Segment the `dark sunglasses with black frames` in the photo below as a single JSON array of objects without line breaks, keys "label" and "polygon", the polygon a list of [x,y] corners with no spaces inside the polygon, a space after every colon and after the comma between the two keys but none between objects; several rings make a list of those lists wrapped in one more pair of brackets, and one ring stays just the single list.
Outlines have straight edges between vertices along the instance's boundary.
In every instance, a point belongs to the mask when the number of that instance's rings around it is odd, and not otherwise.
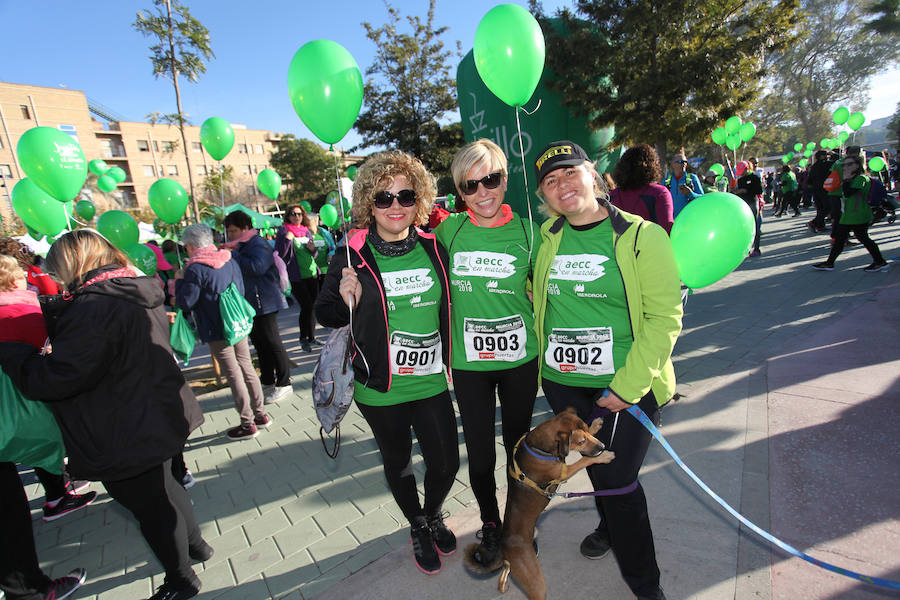
[{"label": "dark sunglasses with black frames", "polygon": [[500,185],[503,176],[501,172],[493,172],[480,179],[467,180],[459,184],[460,191],[466,195],[472,195],[476,193],[480,182],[486,189],[495,189]]},{"label": "dark sunglasses with black frames", "polygon": [[417,197],[415,190],[409,189],[404,189],[395,194],[387,190],[378,191],[373,197],[375,207],[381,209],[386,209],[392,206],[395,198],[402,207],[411,207],[416,203]]}]

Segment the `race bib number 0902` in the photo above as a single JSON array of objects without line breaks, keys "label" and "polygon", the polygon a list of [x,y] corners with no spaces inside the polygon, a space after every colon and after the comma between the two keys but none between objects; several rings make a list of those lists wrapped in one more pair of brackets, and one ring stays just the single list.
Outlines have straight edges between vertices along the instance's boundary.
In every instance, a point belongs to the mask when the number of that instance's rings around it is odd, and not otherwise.
[{"label": "race bib number 0902", "polygon": [[549,335],[544,358],[547,365],[562,373],[572,373],[592,375],[605,375],[614,374],[612,329],[607,326],[597,328],[554,328]]},{"label": "race bib number 0902", "polygon": [[463,332],[466,360],[470,362],[481,361],[497,361],[514,362],[526,357],[526,330],[523,318],[519,315],[514,315],[497,319],[483,319],[465,318]]},{"label": "race bib number 0902", "polygon": [[406,332],[396,331],[391,334],[389,349],[390,353],[391,371],[393,375],[426,375],[442,373],[442,345],[438,330],[428,334],[415,334]]}]

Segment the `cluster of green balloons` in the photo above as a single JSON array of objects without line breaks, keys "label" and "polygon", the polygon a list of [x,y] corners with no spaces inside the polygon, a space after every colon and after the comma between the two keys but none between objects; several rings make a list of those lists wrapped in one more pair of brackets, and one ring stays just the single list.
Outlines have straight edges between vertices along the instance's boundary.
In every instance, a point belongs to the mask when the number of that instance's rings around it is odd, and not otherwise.
[{"label": "cluster of green balloons", "polygon": [[542,75],[545,61],[545,41],[538,21],[525,9],[515,4],[501,4],[491,9],[481,20],[476,31],[473,47],[473,53],[477,72],[488,89],[505,103],[511,106],[522,106],[530,100]]},{"label": "cluster of green balloons", "polygon": [[151,209],[163,221],[170,224],[178,223],[183,217],[189,202],[189,196],[181,184],[173,179],[161,178],[154,182],[148,190],[148,198]]},{"label": "cluster of green balloons", "polygon": [[201,143],[209,155],[216,161],[221,161],[233,148],[235,136],[234,131],[229,122],[222,118],[218,117],[210,117],[203,122],[200,132]]},{"label": "cluster of green balloons", "polygon": [[837,125],[842,125],[846,124],[851,130],[856,131],[864,125],[865,121],[865,115],[861,112],[855,112],[851,113],[847,107],[841,106],[833,112],[832,118],[834,123]]},{"label": "cluster of green balloons", "polygon": [[289,95],[294,109],[301,120],[320,141],[329,144],[337,143],[346,135],[358,116],[363,97],[363,81],[358,65],[350,53],[341,45],[331,40],[321,39],[307,42],[294,54],[289,67],[287,80]]},{"label": "cluster of green balloons", "polygon": [[259,172],[257,179],[257,187],[264,195],[273,200],[277,198],[280,192],[282,184],[282,180],[280,176],[275,170],[267,168]]},{"label": "cluster of green balloons", "polygon": [[711,192],[696,198],[683,209],[675,220],[671,232],[671,241],[680,278],[690,288],[695,289],[707,286],[719,280],[735,269],[749,253],[755,231],[755,219],[747,203],[733,194],[722,192]]},{"label": "cluster of green balloons", "polygon": [[93,159],[88,164],[88,170],[97,176],[97,187],[106,194],[116,189],[118,184],[124,182],[127,177],[125,170],[118,166],[109,167],[106,162],[100,159]]},{"label": "cluster of green balloons", "polygon": [[712,142],[718,145],[724,145],[732,150],[737,150],[741,144],[749,141],[756,135],[756,125],[750,122],[742,123],[738,116],[733,116],[726,120],[724,126],[716,128],[711,134]]}]

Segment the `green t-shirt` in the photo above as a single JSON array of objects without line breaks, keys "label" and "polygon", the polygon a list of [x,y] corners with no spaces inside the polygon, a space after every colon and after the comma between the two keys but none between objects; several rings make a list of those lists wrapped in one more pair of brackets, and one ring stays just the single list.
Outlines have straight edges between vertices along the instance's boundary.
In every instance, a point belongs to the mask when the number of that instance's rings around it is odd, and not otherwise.
[{"label": "green t-shirt", "polygon": [[[438,241],[447,248],[450,262],[452,352],[451,363],[453,368],[477,371],[493,371],[516,367],[536,357],[538,349],[533,327],[533,308],[525,291],[531,270],[528,248],[540,243],[540,233],[536,227],[532,238],[527,222],[515,214],[507,224],[496,227],[480,227],[471,222],[467,213],[457,213],[447,218],[435,231]],[[538,248],[532,248],[531,261],[536,258]]]},{"label": "green t-shirt", "polygon": [[387,392],[379,392],[356,382],[354,396],[357,402],[368,405],[381,406],[394,405],[430,397],[447,389],[447,381],[442,369],[442,343],[440,335],[440,308],[442,291],[439,278],[425,250],[419,245],[403,256],[389,257],[381,254],[369,243],[380,271],[387,301],[389,336],[389,357],[391,374],[391,386]]},{"label": "green t-shirt", "polygon": [[545,348],[541,371],[542,377],[564,385],[599,388],[608,386],[618,368],[622,367],[633,342],[623,280],[615,260],[614,235],[609,218],[585,230],[578,230],[565,223],[559,248],[551,266],[547,294],[547,304],[544,324]]},{"label": "green t-shirt", "polygon": [[313,239],[317,252],[314,260],[319,270],[324,274],[327,270],[329,257],[328,256],[328,245],[320,229],[314,234]]},{"label": "green t-shirt", "polygon": [[798,185],[796,177],[792,171],[781,174],[782,190],[784,192],[793,192],[797,189]]},{"label": "green t-shirt", "polygon": [[300,275],[303,280],[317,275],[317,270],[313,255],[306,246],[308,239],[307,237],[299,238],[295,237],[293,241],[296,259]]}]

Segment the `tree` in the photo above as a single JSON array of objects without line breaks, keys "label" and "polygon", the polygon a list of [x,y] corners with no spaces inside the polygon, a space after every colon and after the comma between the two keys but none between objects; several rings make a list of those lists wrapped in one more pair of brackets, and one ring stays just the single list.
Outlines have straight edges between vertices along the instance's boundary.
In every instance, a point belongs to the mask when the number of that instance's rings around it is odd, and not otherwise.
[{"label": "tree", "polygon": [[335,157],[313,141],[306,139],[298,139],[289,133],[281,139],[275,152],[271,155],[270,162],[271,167],[278,172],[288,189],[284,194],[287,201],[295,203],[306,200],[317,206],[328,192],[336,188],[335,177]]},{"label": "tree", "polygon": [[884,36],[891,36],[896,37],[900,36],[900,0],[875,0],[864,7],[864,13],[874,18],[865,25],[866,30],[872,31]]},{"label": "tree", "polygon": [[891,134],[893,134],[896,141],[896,147],[898,152],[900,152],[900,103],[899,101],[895,111],[887,125],[888,132],[888,140]]},{"label": "tree", "polygon": [[183,149],[186,163],[195,221],[200,220],[200,210],[194,187],[193,174],[184,127],[188,122],[182,107],[179,84],[179,76],[183,76],[190,82],[196,82],[202,74],[206,72],[206,61],[215,56],[210,47],[209,30],[190,14],[189,9],[178,0],[153,0],[154,8],[138,12],[132,27],[146,37],[155,38],[157,43],[150,47],[154,77],[167,77],[173,84],[176,100],[177,112],[170,115],[162,115],[162,119],[167,119],[177,125],[181,133]]},{"label": "tree", "polygon": [[867,29],[867,23],[859,3],[824,0],[803,0],[804,18],[798,28],[802,33],[793,44],[769,56],[767,62],[769,69],[765,83],[768,93],[762,106],[771,114],[760,114],[761,120],[768,118],[776,124],[799,124],[801,141],[818,139],[831,136],[832,129],[831,110],[841,103],[855,110],[864,107],[868,101],[869,79],[900,58],[900,46],[893,40]]},{"label": "tree", "polygon": [[234,187],[234,170],[232,166],[228,165],[223,165],[221,169],[213,168],[204,179],[201,185],[204,195],[205,200],[210,203],[221,205],[223,195],[227,202],[239,196]]},{"label": "tree", "polygon": [[354,128],[364,138],[359,147],[384,146],[396,148],[416,156],[435,174],[447,173],[454,152],[464,143],[461,126],[440,125],[448,114],[458,108],[455,83],[448,60],[454,54],[447,51],[441,38],[449,28],[434,26],[435,0],[430,0],[425,22],[418,16],[406,16],[411,33],[397,31],[401,20],[400,12],[386,3],[390,21],[377,29],[367,22],[362,23],[367,36],[377,47],[374,63],[366,70],[367,79],[364,89],[365,111],[359,115]]},{"label": "tree", "polygon": [[[654,144],[661,157],[666,157],[668,147],[700,141],[727,118],[747,110],[760,94],[759,79],[764,75],[764,57],[791,42],[791,31],[798,18],[798,0],[752,0],[738,3],[728,0],[690,0],[674,1],[644,0],[577,0],[575,14],[564,8],[557,12],[558,21],[551,21],[538,10],[538,18],[547,41],[548,68],[561,75],[550,85],[566,99],[566,104],[579,115],[588,116],[591,127],[599,128],[613,124],[616,129],[615,144],[643,142]],[[532,11],[538,9],[533,0]]]}]

